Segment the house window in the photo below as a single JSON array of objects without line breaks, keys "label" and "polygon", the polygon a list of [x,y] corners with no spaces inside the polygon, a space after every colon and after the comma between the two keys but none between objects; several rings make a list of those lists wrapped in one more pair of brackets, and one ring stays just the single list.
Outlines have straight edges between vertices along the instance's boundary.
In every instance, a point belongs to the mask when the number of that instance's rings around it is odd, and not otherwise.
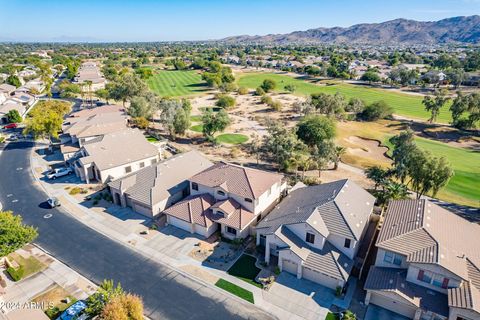
[{"label": "house window", "polygon": [[446,289],[448,288],[449,280],[449,279],[437,274],[435,275],[434,275],[432,284],[435,286],[440,287]]},{"label": "house window", "polygon": [[125,172],[128,173],[132,172],[132,170],[131,166],[127,166],[126,168],[125,166]]},{"label": "house window", "polygon": [[432,272],[423,270],[419,270],[419,272],[417,278],[419,280],[426,283],[430,284],[432,280]]},{"label": "house window", "polygon": [[198,191],[198,184],[193,182],[192,183],[192,189]]},{"label": "house window", "polygon": [[224,192],[220,190],[218,190],[217,193],[218,194],[222,196],[225,196],[225,192]]},{"label": "house window", "polygon": [[311,233],[308,233],[307,231],[306,236],[306,242],[313,244],[315,241],[315,235]]},{"label": "house window", "polygon": [[351,243],[351,239],[345,239],[344,246],[346,248],[350,248]]},{"label": "house window", "polygon": [[391,252],[386,251],[384,255],[384,262],[391,263],[389,264],[394,264],[400,266],[402,263],[402,258],[401,256]]},{"label": "house window", "polygon": [[252,199],[248,198],[244,198],[244,201],[250,203],[254,202],[253,201]]},{"label": "house window", "polygon": [[139,165],[140,168],[144,168],[145,166],[144,162],[140,162]]},{"label": "house window", "polygon": [[237,230],[235,228],[229,227],[227,225],[226,230],[227,232],[233,235],[236,235],[237,234]]}]

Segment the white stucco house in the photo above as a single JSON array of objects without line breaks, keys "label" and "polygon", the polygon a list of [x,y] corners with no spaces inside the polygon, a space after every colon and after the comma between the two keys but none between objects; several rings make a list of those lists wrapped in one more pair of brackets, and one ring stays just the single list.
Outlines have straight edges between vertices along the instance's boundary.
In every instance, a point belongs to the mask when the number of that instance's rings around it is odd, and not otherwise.
[{"label": "white stucco house", "polygon": [[183,199],[190,194],[190,187],[188,179],[213,165],[214,164],[196,151],[190,151],[185,153],[181,153],[155,164],[146,167],[140,170],[115,180],[111,181],[108,185],[115,204],[125,207],[130,207],[136,212],[151,217],[157,217],[162,211]]},{"label": "white stucco house", "polygon": [[271,256],[278,256],[278,266],[280,270],[294,274],[299,278],[303,278],[315,282],[332,289],[343,288],[348,280],[353,267],[355,258],[368,225],[373,209],[375,198],[352,181],[346,179],[318,185],[295,187],[271,213],[256,226],[257,245],[265,247],[265,262],[270,264]]},{"label": "white stucco house", "polygon": [[416,199],[390,201],[384,222],[376,243],[378,250],[375,263],[370,269],[364,288],[367,292],[365,304],[374,304],[412,319],[457,320],[480,320],[480,228],[478,224],[472,223],[453,213],[425,199],[417,200]]},{"label": "white stucco house", "polygon": [[165,210],[168,224],[175,226],[193,233],[208,237],[219,229],[223,237],[230,239],[244,238],[253,233],[253,228],[278,202],[287,186],[283,179],[283,175],[226,163],[220,162],[189,178],[190,196]]}]

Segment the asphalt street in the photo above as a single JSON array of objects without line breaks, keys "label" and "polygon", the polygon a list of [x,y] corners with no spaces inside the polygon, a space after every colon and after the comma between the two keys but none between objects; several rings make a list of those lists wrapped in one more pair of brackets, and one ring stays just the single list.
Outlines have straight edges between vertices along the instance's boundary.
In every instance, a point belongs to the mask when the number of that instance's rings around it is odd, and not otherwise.
[{"label": "asphalt street", "polygon": [[193,280],[168,267],[148,259],[131,249],[104,236],[89,228],[61,209],[47,209],[44,203],[48,197],[32,177],[30,165],[30,153],[34,143],[23,141],[9,143],[0,154],[0,200],[4,210],[9,210],[22,215],[24,222],[38,228],[39,236],[35,242],[70,267],[97,284],[104,279],[113,279],[120,282],[126,290],[142,296],[146,311],[146,315],[154,319],[271,319],[269,315],[255,306],[241,303]]}]

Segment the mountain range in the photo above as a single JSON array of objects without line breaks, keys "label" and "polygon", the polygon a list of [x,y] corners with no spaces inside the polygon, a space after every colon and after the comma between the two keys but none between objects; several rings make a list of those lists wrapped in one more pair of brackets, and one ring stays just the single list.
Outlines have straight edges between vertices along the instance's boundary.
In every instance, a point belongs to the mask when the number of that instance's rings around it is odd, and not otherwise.
[{"label": "mountain range", "polygon": [[219,41],[231,43],[267,43],[280,44],[297,43],[366,44],[382,45],[415,44],[428,44],[467,43],[476,44],[480,42],[480,15],[474,15],[472,16],[466,16],[454,17],[436,21],[419,21],[404,19],[397,19],[380,23],[369,23],[357,24],[350,27],[339,27],[310,29],[305,31],[297,31],[286,34],[272,34],[261,36],[251,36],[247,35],[235,36],[222,39]]}]

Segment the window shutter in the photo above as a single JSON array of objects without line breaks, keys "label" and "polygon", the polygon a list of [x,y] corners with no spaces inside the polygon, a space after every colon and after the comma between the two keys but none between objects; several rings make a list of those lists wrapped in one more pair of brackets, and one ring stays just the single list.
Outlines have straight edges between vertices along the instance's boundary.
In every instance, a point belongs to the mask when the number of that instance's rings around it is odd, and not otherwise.
[{"label": "window shutter", "polygon": [[418,280],[422,280],[424,275],[424,270],[419,270],[419,272],[417,278]]},{"label": "window shutter", "polygon": [[443,279],[442,288],[447,289],[448,287],[449,279],[447,278],[445,278]]}]

